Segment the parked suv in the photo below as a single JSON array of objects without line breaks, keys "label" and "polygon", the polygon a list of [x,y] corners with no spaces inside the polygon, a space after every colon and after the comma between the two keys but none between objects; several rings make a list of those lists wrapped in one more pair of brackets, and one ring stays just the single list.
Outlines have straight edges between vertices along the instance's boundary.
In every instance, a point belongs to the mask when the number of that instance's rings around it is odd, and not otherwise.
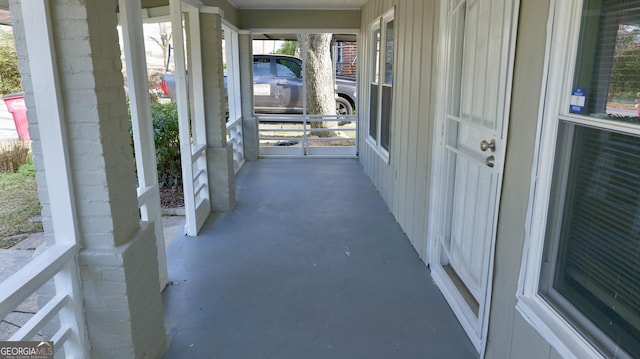
[{"label": "parked suv", "polygon": [[[303,91],[302,62],[300,58],[278,54],[268,54],[266,55],[254,55],[253,69],[254,83],[254,104],[256,113],[287,114],[298,114],[303,112]],[[356,102],[356,81],[353,77],[336,76],[336,110],[339,115],[352,115]],[[173,73],[165,73],[162,78],[162,89],[165,96],[175,100],[175,78]]]}]

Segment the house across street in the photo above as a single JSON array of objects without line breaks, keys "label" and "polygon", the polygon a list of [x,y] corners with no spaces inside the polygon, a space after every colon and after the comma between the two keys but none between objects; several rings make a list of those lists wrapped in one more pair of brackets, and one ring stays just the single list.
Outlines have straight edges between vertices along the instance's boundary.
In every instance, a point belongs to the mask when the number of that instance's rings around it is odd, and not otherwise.
[{"label": "house across street", "polygon": [[12,140],[17,140],[18,138],[17,132],[15,126],[12,115],[8,111],[6,106],[4,102],[0,100],[0,142]]}]

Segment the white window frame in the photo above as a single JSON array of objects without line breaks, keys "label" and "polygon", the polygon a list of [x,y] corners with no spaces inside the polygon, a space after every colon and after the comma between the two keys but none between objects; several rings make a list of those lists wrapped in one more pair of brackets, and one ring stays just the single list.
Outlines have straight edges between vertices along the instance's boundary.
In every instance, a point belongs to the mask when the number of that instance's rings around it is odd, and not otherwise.
[{"label": "white window frame", "polygon": [[[370,85],[374,83],[378,85],[376,120],[376,138],[372,137],[370,133],[371,114],[370,107],[370,92],[367,100],[367,105],[366,138],[365,142],[382,158],[385,163],[389,164],[390,159],[389,152],[381,145],[382,133],[382,87],[385,86],[393,88],[394,84],[389,85],[385,83],[386,46],[387,24],[391,21],[395,21],[395,7],[392,7],[381,16],[377,17],[369,26],[369,35],[371,39],[370,51],[368,60],[370,64],[368,76],[368,92],[371,91]],[[397,26],[394,22],[393,47],[393,78],[395,79],[397,44],[396,38],[397,32]],[[378,68],[375,72],[373,67],[376,63],[374,56],[376,43],[373,35],[376,31],[380,31],[380,41],[377,62]],[[392,120],[390,117],[389,132],[389,143],[391,139],[392,130],[391,125]],[[395,103],[392,95],[391,104]]]},{"label": "white window frame", "polygon": [[227,87],[229,118],[229,123],[233,123],[241,118],[241,98],[239,72],[239,51],[238,38],[239,34],[237,28],[236,28],[223,19],[222,28],[224,32],[223,43],[224,41],[225,52],[226,58],[223,60],[226,64],[227,80]]},{"label": "white window frame", "polygon": [[634,134],[640,134],[640,128],[636,125],[596,119],[585,116],[569,114],[569,105],[580,30],[583,0],[551,0],[547,33],[546,57],[538,120],[537,136],[526,226],[526,239],[518,286],[516,308],[523,317],[564,358],[603,358],[603,355],[593,343],[576,329],[565,316],[540,295],[540,282],[543,266],[542,260],[544,251],[554,166],[554,161],[563,159],[556,159],[556,142],[560,120],[579,125],[592,125],[602,129]]}]

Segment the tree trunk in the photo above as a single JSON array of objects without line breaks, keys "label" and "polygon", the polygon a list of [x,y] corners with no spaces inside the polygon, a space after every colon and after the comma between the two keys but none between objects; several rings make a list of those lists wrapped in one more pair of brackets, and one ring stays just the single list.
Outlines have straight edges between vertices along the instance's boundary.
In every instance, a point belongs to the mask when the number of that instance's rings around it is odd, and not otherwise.
[{"label": "tree trunk", "polygon": [[[332,34],[328,33],[323,34],[298,34],[298,41],[302,59],[305,64],[305,68],[304,77],[306,81],[306,96],[307,114],[335,115],[336,109],[333,70],[330,47],[331,46]],[[326,125],[322,122],[312,122],[311,128],[326,128],[330,126],[330,122]],[[319,137],[331,137],[332,133],[328,131],[313,133]]]}]

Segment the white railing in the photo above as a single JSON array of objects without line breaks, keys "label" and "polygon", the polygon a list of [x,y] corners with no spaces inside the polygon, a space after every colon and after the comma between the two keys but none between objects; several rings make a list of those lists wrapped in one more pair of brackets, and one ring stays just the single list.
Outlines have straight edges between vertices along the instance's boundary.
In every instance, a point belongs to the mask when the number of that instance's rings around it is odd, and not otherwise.
[{"label": "white railing", "polygon": [[232,146],[233,152],[234,171],[237,173],[244,163],[245,162],[244,151],[244,147],[242,127],[242,119],[237,119],[233,121],[226,124],[227,132],[227,142]]},{"label": "white railing", "polygon": [[[264,157],[275,156],[288,156],[353,157],[357,155],[357,115],[256,115],[259,125],[260,155]],[[314,123],[323,123],[324,127],[315,128]]]},{"label": "white railing", "polygon": [[[197,228],[201,228],[208,217],[210,213],[210,207],[208,187],[208,178],[206,152],[206,144],[193,144],[191,147],[191,164],[192,184],[191,188],[193,201],[193,205],[195,209],[195,219]],[[188,200],[185,193],[185,201]],[[182,179],[187,181],[187,178]]]},{"label": "white railing", "polygon": [[[83,357],[83,352],[79,332],[78,323],[82,323],[83,319],[77,315],[76,309],[82,304],[74,284],[79,282],[77,269],[76,256],[79,250],[79,245],[61,244],[55,244],[36,257],[24,267],[0,284],[0,318],[5,318],[28,298],[53,279],[55,284],[55,293],[49,301],[43,306],[23,325],[9,338],[4,338],[0,340],[19,341],[24,340],[52,340],[54,344],[54,349],[56,353],[64,346],[65,357]],[[42,334],[43,328],[54,321],[60,325],[56,333],[48,337],[44,336],[35,339],[35,337]]]}]

